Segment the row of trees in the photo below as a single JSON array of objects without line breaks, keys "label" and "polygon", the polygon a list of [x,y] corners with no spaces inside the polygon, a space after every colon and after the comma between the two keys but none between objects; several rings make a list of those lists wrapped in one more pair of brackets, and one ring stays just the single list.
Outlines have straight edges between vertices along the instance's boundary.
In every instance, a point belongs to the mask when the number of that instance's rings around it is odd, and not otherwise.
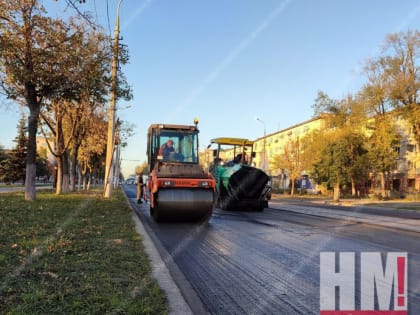
[{"label": "row of trees", "polygon": [[[57,163],[57,194],[74,189],[76,165],[85,176],[98,163],[102,163],[106,142],[106,117],[105,113],[111,81],[111,73],[112,49],[111,40],[102,29],[86,22],[84,18],[72,17],[67,20],[49,17],[40,0],[1,0],[0,5],[0,91],[12,102],[28,107],[28,137],[25,182],[25,200],[35,200],[36,158],[37,153],[36,140],[38,132],[44,135]],[[116,98],[131,99],[132,94],[123,74],[119,70]],[[126,64],[129,58],[126,46],[121,46],[119,50],[119,64]]]},{"label": "row of trees", "polygon": [[363,72],[367,80],[360,90],[341,99],[333,99],[323,92],[319,92],[313,107],[315,116],[324,118],[327,128],[310,133],[303,138],[292,139],[284,148],[282,153],[273,157],[270,168],[274,171],[286,169],[293,185],[295,181],[305,171],[320,184],[334,189],[334,200],[338,200],[341,186],[351,185],[353,194],[356,194],[356,187],[366,180],[372,174],[381,178],[381,189],[385,190],[385,175],[396,169],[396,161],[399,155],[398,151],[401,141],[401,134],[395,123],[398,116],[407,121],[414,135],[416,143],[420,144],[420,105],[419,101],[420,75],[419,71],[420,51],[420,31],[408,31],[404,33],[392,34],[387,37],[381,53],[376,57],[366,61]]}]

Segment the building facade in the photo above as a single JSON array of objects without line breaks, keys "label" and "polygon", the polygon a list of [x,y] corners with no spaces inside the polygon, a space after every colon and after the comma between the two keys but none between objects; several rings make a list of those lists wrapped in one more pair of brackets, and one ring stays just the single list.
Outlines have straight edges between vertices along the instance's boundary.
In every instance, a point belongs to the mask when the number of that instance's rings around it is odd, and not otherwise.
[{"label": "building facade", "polygon": [[[254,161],[256,166],[266,171],[269,175],[273,177],[273,185],[280,189],[288,189],[290,180],[286,170],[274,170],[270,169],[270,162],[273,157],[284,152],[284,147],[289,141],[293,141],[300,137],[302,138],[306,135],[315,130],[320,130],[324,128],[326,123],[325,119],[321,117],[314,118],[254,140],[254,150],[256,154]],[[420,191],[420,156],[419,145],[416,143],[413,130],[405,120],[401,118],[396,118],[396,124],[402,139],[398,149],[399,157],[396,162],[394,170],[390,174],[386,174],[388,188],[394,192],[407,193],[414,193]],[[304,171],[298,183],[298,187],[316,190],[315,185]],[[372,185],[371,189],[375,189],[374,185]],[[370,179],[375,183],[375,179]]]}]

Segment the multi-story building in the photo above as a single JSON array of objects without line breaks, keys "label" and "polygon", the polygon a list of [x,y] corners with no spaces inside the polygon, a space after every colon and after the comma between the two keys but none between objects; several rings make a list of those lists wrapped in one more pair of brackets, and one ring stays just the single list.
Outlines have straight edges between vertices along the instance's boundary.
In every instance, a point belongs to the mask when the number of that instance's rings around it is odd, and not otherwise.
[{"label": "multi-story building", "polygon": [[[290,141],[292,141],[299,137],[302,137],[315,130],[319,130],[324,127],[325,120],[320,117],[317,117],[276,132],[272,133],[260,138],[256,139],[254,145],[254,150],[256,154],[254,161],[257,167],[261,168],[271,175],[277,175],[272,173],[270,169],[270,157],[282,153],[285,145]],[[264,156],[266,157],[266,161],[264,161]]]},{"label": "multi-story building", "polygon": [[[286,170],[279,171],[270,169],[270,160],[276,155],[284,153],[284,146],[290,141],[296,140],[298,137],[302,138],[309,133],[315,130],[319,130],[325,127],[325,120],[322,116],[314,118],[254,140],[254,150],[256,154],[254,161],[257,167],[263,169],[276,180],[280,180],[280,184],[277,183],[280,188],[287,188],[289,181]],[[420,155],[419,146],[416,142],[412,129],[404,119],[397,118],[396,121],[402,140],[399,149],[399,157],[395,164],[395,168],[387,177],[390,189],[396,191],[403,193],[420,192]],[[302,175],[307,184],[310,182],[305,171]]]},{"label": "multi-story building", "polygon": [[392,184],[392,189],[402,192],[407,192],[411,193],[420,191],[420,154],[419,145],[416,141],[413,129],[414,128],[403,119],[399,117],[396,122],[402,139],[399,148],[397,148],[399,152],[399,156],[394,170],[390,176],[390,180]]},{"label": "multi-story building", "polygon": [[[36,140],[38,154],[42,155],[41,156],[46,158],[51,165],[52,165],[55,163],[55,159],[54,155],[50,152],[47,141],[45,138],[46,137],[37,137]],[[48,141],[50,145],[50,146],[54,147],[53,141],[49,139]]]}]

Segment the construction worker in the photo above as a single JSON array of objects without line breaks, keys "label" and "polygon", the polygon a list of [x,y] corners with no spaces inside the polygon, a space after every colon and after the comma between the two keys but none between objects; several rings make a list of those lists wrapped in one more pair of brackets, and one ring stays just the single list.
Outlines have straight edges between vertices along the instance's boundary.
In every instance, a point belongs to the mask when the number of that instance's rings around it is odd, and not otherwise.
[{"label": "construction worker", "polygon": [[143,188],[144,184],[143,179],[143,173],[141,173],[138,175],[137,182],[137,203],[140,204],[142,203],[143,193]]}]

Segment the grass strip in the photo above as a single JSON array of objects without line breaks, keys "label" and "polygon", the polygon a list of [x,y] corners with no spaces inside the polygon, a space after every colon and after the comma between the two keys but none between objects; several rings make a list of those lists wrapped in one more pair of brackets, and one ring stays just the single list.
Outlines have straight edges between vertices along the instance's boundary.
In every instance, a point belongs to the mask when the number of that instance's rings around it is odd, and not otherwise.
[{"label": "grass strip", "polygon": [[101,192],[73,193],[58,196],[50,192],[37,192],[37,200],[30,202],[24,201],[23,193],[0,194],[0,314],[168,314],[168,307],[165,295],[152,277],[150,263],[144,251],[141,238],[136,231],[131,215],[132,210],[128,206],[121,190],[115,190],[112,199],[102,199]]}]

